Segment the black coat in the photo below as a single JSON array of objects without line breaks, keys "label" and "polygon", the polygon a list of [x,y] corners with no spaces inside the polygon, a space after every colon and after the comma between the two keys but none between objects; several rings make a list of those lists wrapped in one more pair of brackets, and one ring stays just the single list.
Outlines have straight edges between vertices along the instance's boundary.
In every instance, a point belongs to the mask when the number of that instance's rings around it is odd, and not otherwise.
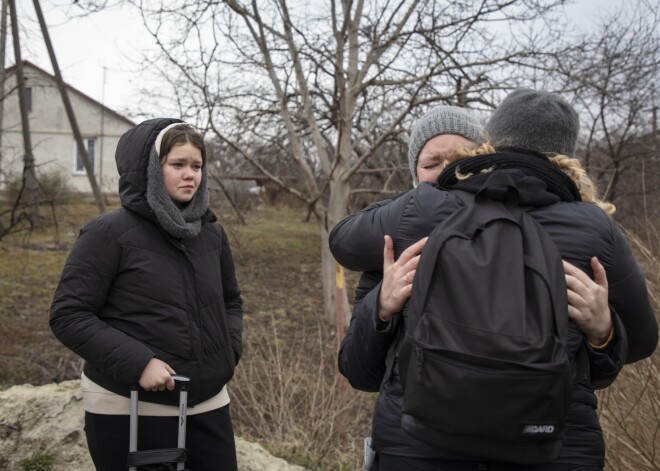
[{"label": "black coat", "polygon": [[[463,204],[458,197],[431,184],[422,185],[393,201],[376,204],[341,221],[332,231],[330,237],[331,251],[339,263],[350,269],[364,271],[356,295],[356,304],[350,326],[339,353],[339,369],[355,388],[370,391],[380,391],[374,414],[373,445],[379,452],[424,458],[458,459],[416,440],[401,429],[402,392],[396,361],[390,372],[386,371],[385,359],[390,348],[396,349],[402,318],[396,315],[388,324],[379,323],[377,315],[382,263],[383,236],[387,234],[394,238],[396,258],[410,245],[430,233],[434,226]],[[657,324],[649,300],[643,275],[632,254],[624,236],[613,221],[594,204],[579,202],[558,202],[547,204],[548,199],[560,199],[549,195],[544,182],[515,169],[512,173],[519,183],[524,179],[523,204],[537,206],[531,213],[553,237],[564,259],[591,274],[590,257],[597,256],[606,269],[609,285],[609,299],[617,336],[616,342],[603,352],[588,348],[591,372],[591,384],[577,384],[567,422],[565,444],[557,462],[603,466],[604,445],[596,411],[595,387],[605,387],[612,382],[625,362],[637,361],[650,355],[657,344]],[[574,362],[578,350],[587,343],[577,327],[570,322],[568,350]],[[473,193],[480,186],[478,175],[456,186]]]},{"label": "black coat", "polygon": [[[149,152],[159,131],[176,120],[158,120],[146,121],[125,134],[118,145],[116,159],[120,174],[121,208],[98,217],[84,226],[67,259],[51,306],[50,325],[57,338],[85,360],[84,372],[94,382],[118,394],[128,396],[130,384],[136,384],[150,359],[156,357],[167,363],[178,373],[191,377],[189,401],[192,406],[217,394],[231,378],[241,354],[242,304],[227,236],[210,210],[204,217],[200,234],[191,240],[176,240],[160,228],[146,201],[146,171]],[[140,400],[177,405],[178,392],[143,392]]]}]

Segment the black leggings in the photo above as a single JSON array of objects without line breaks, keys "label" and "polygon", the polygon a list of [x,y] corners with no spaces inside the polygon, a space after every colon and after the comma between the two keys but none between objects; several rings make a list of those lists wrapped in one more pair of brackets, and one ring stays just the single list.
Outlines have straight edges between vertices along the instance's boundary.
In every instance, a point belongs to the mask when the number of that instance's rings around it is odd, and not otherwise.
[{"label": "black leggings", "polygon": [[602,471],[603,467],[584,465],[550,464],[538,465],[514,465],[487,463],[471,462],[461,462],[453,461],[412,458],[401,456],[379,454],[377,471],[436,471]]},{"label": "black leggings", "polygon": [[[186,466],[190,471],[237,471],[236,451],[232,425],[228,406],[208,412],[188,416],[186,435],[186,447],[188,451],[188,460]],[[85,429],[89,451],[97,471],[126,471],[129,436],[129,415],[102,415],[85,412]],[[163,417],[141,416],[138,422],[138,450],[165,448],[177,447],[178,417]]]}]

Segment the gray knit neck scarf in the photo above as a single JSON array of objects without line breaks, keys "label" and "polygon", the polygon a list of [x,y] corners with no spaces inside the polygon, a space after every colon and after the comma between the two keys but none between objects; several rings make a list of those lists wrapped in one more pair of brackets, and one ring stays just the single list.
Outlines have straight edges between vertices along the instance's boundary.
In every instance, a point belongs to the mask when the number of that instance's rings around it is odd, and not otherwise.
[{"label": "gray knit neck scarf", "polygon": [[160,163],[155,148],[152,148],[149,158],[147,172],[147,201],[161,227],[169,234],[178,239],[188,240],[197,236],[201,230],[201,220],[208,208],[207,173],[207,165],[202,166],[202,176],[200,185],[191,201],[180,208],[175,204],[166,191]]}]

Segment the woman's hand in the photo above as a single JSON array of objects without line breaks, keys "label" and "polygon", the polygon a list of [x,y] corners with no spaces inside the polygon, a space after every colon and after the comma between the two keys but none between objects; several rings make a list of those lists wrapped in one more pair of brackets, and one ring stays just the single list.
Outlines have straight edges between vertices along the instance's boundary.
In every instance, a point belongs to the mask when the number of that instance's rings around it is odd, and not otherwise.
[{"label": "woman's hand", "polygon": [[151,391],[163,391],[166,389],[172,391],[175,386],[175,382],[172,376],[175,372],[168,364],[156,358],[152,358],[143,371],[138,383],[144,390]]},{"label": "woman's hand", "polygon": [[592,257],[591,262],[595,280],[591,280],[587,274],[570,263],[563,261],[568,291],[568,307],[569,317],[582,331],[592,345],[602,345],[607,341],[612,327],[612,322],[608,299],[608,284],[605,270],[596,257]]},{"label": "woman's hand", "polygon": [[379,296],[378,311],[379,318],[384,322],[389,322],[393,316],[401,311],[405,303],[411,295],[413,278],[418,264],[421,252],[428,239],[427,236],[409,247],[404,251],[395,263],[394,256],[393,242],[390,236],[386,235],[384,239],[384,251],[383,280]]}]

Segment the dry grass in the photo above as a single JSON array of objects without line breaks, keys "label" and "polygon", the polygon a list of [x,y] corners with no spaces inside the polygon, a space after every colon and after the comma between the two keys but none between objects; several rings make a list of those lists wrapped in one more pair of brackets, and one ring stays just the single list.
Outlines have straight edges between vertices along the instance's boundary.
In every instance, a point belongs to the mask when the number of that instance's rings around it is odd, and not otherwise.
[{"label": "dry grass", "polygon": [[[611,387],[598,392],[600,417],[607,446],[606,461],[606,469],[613,471],[660,471],[660,350],[656,349],[653,357],[625,367]],[[657,250],[660,245],[660,238],[650,225],[646,232],[646,241],[642,240],[633,233],[627,232],[627,236],[639,262],[643,268],[646,276],[651,299],[657,317],[660,313],[660,261]]]},{"label": "dry grass", "polygon": [[267,331],[246,332],[245,342],[246,356],[234,379],[230,392],[233,399],[232,406],[238,434],[256,439],[276,454],[313,470],[333,469],[342,470],[354,470],[360,467],[362,437],[369,435],[373,398],[351,389],[336,370],[335,341],[321,324],[302,326],[285,341],[279,330],[277,321],[273,318]]},{"label": "dry grass", "polygon": [[337,371],[337,340],[333,328],[321,320],[323,311],[320,270],[320,234],[315,224],[302,222],[302,212],[283,209],[276,210],[269,209],[251,217],[246,226],[231,223],[227,218],[223,224],[230,232],[244,303],[244,353],[230,388],[236,434],[257,440],[275,454],[302,465],[311,470],[354,470],[360,467],[363,437],[369,434],[375,396],[353,390]]},{"label": "dry grass", "polygon": [[660,383],[659,356],[656,352],[653,358],[631,365],[626,366],[613,385],[599,393],[599,406],[601,423],[604,431],[607,448],[606,457],[607,469],[621,471],[643,471],[660,470]]}]

